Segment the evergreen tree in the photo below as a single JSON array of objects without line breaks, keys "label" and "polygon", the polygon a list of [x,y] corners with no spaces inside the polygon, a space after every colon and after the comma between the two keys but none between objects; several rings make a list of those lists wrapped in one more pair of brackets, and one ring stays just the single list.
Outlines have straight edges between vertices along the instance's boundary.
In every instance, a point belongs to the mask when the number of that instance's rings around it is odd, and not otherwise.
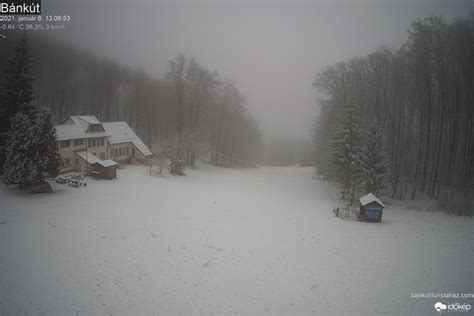
[{"label": "evergreen tree", "polygon": [[35,98],[35,93],[33,87],[33,78],[29,73],[31,66],[31,59],[28,41],[24,33],[17,46],[13,55],[9,59],[6,67],[3,71],[0,83],[0,167],[3,163],[5,158],[4,156],[5,138],[10,126],[10,119],[19,111],[26,111],[32,109],[31,105]]},{"label": "evergreen tree", "polygon": [[387,171],[387,163],[386,152],[384,144],[384,135],[382,126],[375,120],[370,126],[370,127],[364,138],[364,142],[362,147],[361,166],[364,182],[364,188],[367,193],[372,193],[376,195],[379,195],[384,187],[383,181]]},{"label": "evergreen tree", "polygon": [[34,150],[34,144],[36,137],[32,122],[29,115],[20,112],[14,115],[10,121],[12,127],[8,132],[6,136],[5,161],[3,165],[4,181],[7,184],[19,184],[22,188],[36,179],[35,157]]},{"label": "evergreen tree", "polygon": [[37,164],[36,181],[40,182],[44,181],[44,174],[46,173],[54,178],[59,172],[60,158],[57,146],[56,130],[55,129],[50,111],[46,109],[36,111],[35,130],[38,136],[37,151]]},{"label": "evergreen tree", "polygon": [[357,178],[360,173],[360,156],[361,134],[359,124],[359,119],[357,115],[357,110],[353,99],[349,99],[345,106],[337,129],[332,144],[332,158],[334,163],[337,167],[342,187],[342,198],[346,199],[346,193],[351,191],[351,205],[353,202],[355,189],[357,182]]},{"label": "evergreen tree", "polygon": [[4,182],[8,184],[20,184],[20,188],[24,188],[30,184],[35,184],[43,182],[45,173],[55,177],[59,171],[59,154],[57,148],[55,129],[50,114],[48,110],[36,110],[26,113],[18,112],[11,120],[11,128],[7,134],[6,143],[6,159],[4,165]]},{"label": "evergreen tree", "polygon": [[0,88],[0,92],[2,95],[2,105],[8,119],[20,110],[27,110],[31,109],[31,104],[35,99],[35,92],[33,88],[33,76],[29,74],[31,66],[31,58],[29,45],[25,34],[24,33],[16,47],[13,56],[9,58],[8,63],[3,72],[2,81]]}]

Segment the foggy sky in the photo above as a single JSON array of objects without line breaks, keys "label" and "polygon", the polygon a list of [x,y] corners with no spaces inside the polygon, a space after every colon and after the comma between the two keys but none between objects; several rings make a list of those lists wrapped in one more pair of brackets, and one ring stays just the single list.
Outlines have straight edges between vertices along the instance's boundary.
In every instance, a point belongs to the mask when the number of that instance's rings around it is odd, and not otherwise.
[{"label": "foggy sky", "polygon": [[317,112],[316,92],[312,86],[315,74],[330,64],[369,53],[383,45],[398,48],[407,38],[406,31],[412,21],[434,14],[449,18],[465,16],[473,6],[471,1],[349,1],[316,2],[232,1],[210,2],[196,1],[160,2],[130,0],[126,1],[77,1],[67,0],[59,2],[43,0],[42,14],[71,14],[72,21],[67,30],[56,34],[80,48],[133,67],[140,67],[154,77],[163,78],[168,61],[181,53],[195,57],[198,62],[212,70],[219,70],[220,76],[232,79],[247,98],[247,108],[256,118],[265,137],[273,135],[291,140],[309,140],[312,123]]}]

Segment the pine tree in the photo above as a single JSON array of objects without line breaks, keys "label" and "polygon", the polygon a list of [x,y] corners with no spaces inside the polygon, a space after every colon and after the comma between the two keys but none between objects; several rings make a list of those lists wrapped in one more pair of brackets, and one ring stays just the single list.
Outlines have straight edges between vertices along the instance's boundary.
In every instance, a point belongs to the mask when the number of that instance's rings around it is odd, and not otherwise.
[{"label": "pine tree", "polygon": [[39,134],[37,146],[37,171],[36,173],[37,177],[36,181],[40,182],[44,181],[44,174],[46,173],[54,178],[59,172],[60,158],[57,146],[57,141],[55,128],[50,111],[46,109],[42,109],[37,111],[36,110],[35,129],[38,136]]},{"label": "pine tree", "polygon": [[359,119],[357,115],[357,110],[353,99],[350,99],[346,104],[332,143],[332,158],[334,163],[337,167],[342,187],[342,199],[346,199],[346,193],[351,191],[351,204],[353,203],[355,190],[357,182],[357,178],[360,172],[360,156],[361,134],[359,124]]},{"label": "pine tree", "polygon": [[10,119],[19,111],[27,111],[31,109],[31,105],[35,98],[35,93],[33,87],[33,78],[29,73],[31,66],[31,59],[28,41],[24,33],[16,47],[13,56],[9,58],[7,66],[3,71],[0,86],[0,165],[1,167],[5,159],[4,150],[6,139],[6,135],[10,126]]},{"label": "pine tree", "polygon": [[27,110],[31,108],[31,104],[35,99],[35,92],[33,88],[33,82],[34,78],[29,73],[31,66],[31,58],[29,45],[25,34],[24,33],[16,47],[14,55],[10,57],[7,66],[3,72],[2,84],[0,85],[0,89],[2,96],[2,105],[6,112],[6,116],[10,118],[17,112],[21,110]]},{"label": "pine tree", "polygon": [[11,128],[7,134],[6,143],[6,157],[4,165],[4,182],[8,184],[20,184],[20,188],[25,188],[31,184],[35,184],[44,182],[44,177],[46,173],[52,176],[56,176],[59,171],[59,154],[57,148],[55,129],[52,121],[50,112],[47,110],[35,110],[27,113],[18,112],[11,120]]},{"label": "pine tree", "polygon": [[364,137],[364,142],[362,148],[361,166],[364,182],[364,188],[367,193],[372,193],[376,195],[379,195],[384,187],[383,181],[387,171],[387,161],[386,152],[384,144],[384,138],[383,129],[381,125],[378,121],[374,121],[370,126],[369,130]]},{"label": "pine tree", "polygon": [[31,182],[36,178],[34,143],[36,137],[32,122],[28,114],[18,112],[10,121],[12,127],[8,132],[6,136],[5,161],[3,166],[4,178],[4,182],[7,184],[20,184],[21,189]]}]

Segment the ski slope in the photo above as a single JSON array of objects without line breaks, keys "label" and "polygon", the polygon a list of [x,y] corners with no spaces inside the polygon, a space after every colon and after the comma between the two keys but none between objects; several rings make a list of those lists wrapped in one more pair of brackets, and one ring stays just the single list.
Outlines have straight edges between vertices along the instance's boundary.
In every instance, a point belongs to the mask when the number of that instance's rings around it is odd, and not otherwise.
[{"label": "ski slope", "polygon": [[333,187],[312,178],[313,168],[262,168],[238,170],[216,168],[203,165],[182,177],[149,175],[146,167],[130,166],[118,172],[119,179],[111,181],[89,180],[86,188],[75,188],[54,184],[54,194],[26,195],[12,187],[0,186],[0,315],[21,314],[63,315],[220,314],[415,315],[434,315],[436,299],[410,298],[411,293],[428,292],[473,292],[473,219],[434,212],[423,212],[387,205],[381,224],[344,221],[333,216],[331,199],[337,194]]}]

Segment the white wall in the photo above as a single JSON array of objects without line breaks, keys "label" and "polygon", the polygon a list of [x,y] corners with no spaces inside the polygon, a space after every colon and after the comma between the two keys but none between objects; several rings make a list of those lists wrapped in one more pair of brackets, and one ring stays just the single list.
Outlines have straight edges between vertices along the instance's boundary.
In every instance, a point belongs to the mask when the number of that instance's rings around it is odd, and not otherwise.
[{"label": "white wall", "polygon": [[[108,144],[108,137],[104,137],[104,146],[89,147],[88,140],[92,140],[94,138],[83,139],[83,145],[74,146],[74,140],[69,140],[70,146],[62,149],[59,141],[58,144],[59,152],[61,159],[69,158],[70,162],[70,167],[60,167],[60,173],[71,171],[89,170],[89,165],[74,152],[87,150],[88,153],[95,154],[100,159],[111,159],[119,163],[128,163],[130,158],[142,160],[147,158],[130,142],[115,144]],[[122,154],[118,156],[115,155],[115,150],[121,148],[122,148]],[[128,148],[128,155],[126,152],[126,148]],[[96,145],[99,138],[96,138]],[[135,149],[134,156],[133,155],[133,149]],[[101,158],[101,152],[103,155]],[[75,163],[77,158],[77,164]]]},{"label": "white wall", "polygon": [[[127,159],[135,158],[133,159],[143,160],[147,158],[132,144],[134,143],[128,142],[124,143],[114,144],[109,145],[109,159],[111,159],[117,162],[121,163],[125,163],[129,160]],[[119,157],[115,156],[115,149],[122,148],[126,148],[128,147],[129,148],[128,155],[122,149],[122,155],[118,156]],[[134,156],[133,153],[133,148],[134,150]],[[112,154],[113,151],[113,156]]]},{"label": "white wall", "polygon": [[[135,148],[135,152],[137,152],[138,151],[132,143],[128,142],[124,143],[114,144],[109,145],[109,159],[111,159],[117,162],[122,163],[126,163],[128,159],[133,158],[132,155],[132,148]],[[117,157],[116,153],[121,147],[122,149],[122,155],[119,154]],[[128,148],[128,156],[126,153],[126,148]]]},{"label": "white wall", "polygon": [[[104,139],[104,146],[97,146],[101,142],[98,142],[99,137],[96,138],[96,146],[94,147],[88,147],[88,139],[83,139],[83,145],[75,145],[73,140],[69,140],[71,146],[63,148],[61,146],[61,142],[58,142],[58,146],[59,152],[61,159],[69,158],[70,162],[70,167],[61,167],[60,170],[61,173],[74,170],[78,171],[83,170],[87,170],[88,167],[85,161],[75,154],[76,151],[81,151],[88,150],[89,153],[95,153],[98,158],[100,158],[100,154],[103,153],[103,159],[108,159],[107,155],[108,151],[108,141],[107,137],[103,137]],[[76,158],[78,163],[76,165]]]}]

